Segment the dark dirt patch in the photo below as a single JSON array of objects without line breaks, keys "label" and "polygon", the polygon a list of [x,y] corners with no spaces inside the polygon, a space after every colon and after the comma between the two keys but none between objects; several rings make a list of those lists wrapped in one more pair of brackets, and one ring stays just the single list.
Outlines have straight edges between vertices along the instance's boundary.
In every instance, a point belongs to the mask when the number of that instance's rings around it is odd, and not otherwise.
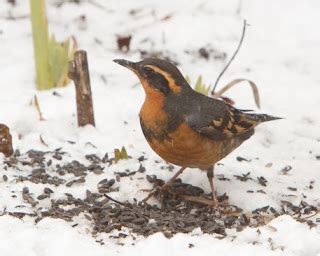
[{"label": "dark dirt patch", "polygon": [[[298,206],[286,201],[282,201],[280,211],[266,205],[251,212],[244,212],[241,208],[228,204],[228,196],[225,194],[219,197],[219,208],[213,209],[209,206],[197,203],[187,198],[203,198],[209,201],[211,195],[206,195],[202,189],[183,182],[178,178],[164,194],[158,195],[161,206],[153,205],[137,201],[133,203],[119,202],[109,197],[108,193],[118,191],[116,179],[101,178],[97,185],[97,194],[87,190],[85,198],[77,198],[67,192],[64,199],[53,199],[54,190],[48,187],[44,188],[42,194],[35,196],[30,192],[27,186],[21,191],[24,202],[30,204],[35,213],[31,214],[4,211],[3,214],[8,214],[20,218],[26,215],[34,217],[36,222],[47,217],[63,219],[72,222],[74,217],[81,214],[93,224],[92,234],[108,233],[114,230],[119,230],[123,227],[127,227],[137,234],[147,236],[157,232],[163,232],[168,238],[177,233],[187,233],[199,227],[204,233],[217,234],[224,238],[227,229],[234,228],[239,231],[249,226],[254,227],[266,224],[274,218],[284,214],[288,214],[313,227],[315,223],[302,216],[312,215],[320,210],[318,208],[303,201]],[[25,164],[33,168],[27,176],[17,176],[16,182],[28,181],[36,184],[40,183],[68,187],[86,182],[86,176],[90,173],[97,175],[101,174],[106,166],[114,163],[106,156],[102,158],[95,155],[87,155],[86,159],[91,163],[87,165],[74,160],[67,163],[60,162],[65,153],[59,149],[52,152],[30,151],[25,154],[17,152],[4,163],[4,171],[9,172],[9,168],[18,169]],[[136,171],[125,170],[114,173],[115,177],[140,175],[145,172],[145,168],[141,165]],[[159,179],[154,175],[146,175],[146,179],[152,184],[154,189],[158,190],[164,184],[163,180]],[[234,177],[241,181],[253,180],[248,173]],[[50,200],[50,206],[47,210],[39,206],[42,200]],[[258,182],[263,186],[267,186],[267,180],[263,177],[257,177]],[[67,181],[63,178],[66,174],[73,175],[73,179]],[[292,191],[296,190],[292,187],[288,187]],[[57,160],[59,164],[53,165]]]}]

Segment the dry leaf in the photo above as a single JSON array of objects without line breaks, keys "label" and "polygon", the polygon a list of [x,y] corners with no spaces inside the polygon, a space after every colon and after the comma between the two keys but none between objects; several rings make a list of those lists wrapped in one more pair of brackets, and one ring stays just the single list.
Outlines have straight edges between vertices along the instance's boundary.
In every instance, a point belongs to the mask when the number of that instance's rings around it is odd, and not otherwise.
[{"label": "dry leaf", "polygon": [[118,36],[117,39],[118,50],[120,51],[127,52],[130,50],[130,44],[132,37],[131,35],[127,36]]},{"label": "dry leaf", "polygon": [[11,156],[13,153],[12,141],[12,137],[10,133],[9,129],[6,125],[2,124],[0,124],[0,152],[2,153],[7,157]]},{"label": "dry leaf", "polygon": [[255,102],[258,108],[260,109],[260,98],[258,88],[256,84],[252,81],[247,79],[236,79],[230,82],[221,89],[218,92],[214,93],[213,97],[216,98],[217,98],[221,97],[224,93],[235,85],[245,81],[247,81],[250,85],[252,89],[254,97]]}]

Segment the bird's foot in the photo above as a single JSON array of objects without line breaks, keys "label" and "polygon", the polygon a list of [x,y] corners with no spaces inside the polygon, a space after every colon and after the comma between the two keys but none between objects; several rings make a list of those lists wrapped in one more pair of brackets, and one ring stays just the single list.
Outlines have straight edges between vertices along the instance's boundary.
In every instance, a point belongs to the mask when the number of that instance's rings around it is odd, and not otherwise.
[{"label": "bird's foot", "polygon": [[167,191],[170,186],[170,184],[165,183],[165,184],[160,187],[161,188],[157,187],[153,189],[147,189],[141,190],[145,192],[150,192],[147,197],[143,199],[143,202],[147,202],[151,197],[155,197],[157,198],[162,195]]},{"label": "bird's foot", "polygon": [[156,188],[152,189],[146,189],[140,190],[144,192],[149,192],[149,194],[142,200],[145,204],[151,197],[156,197],[160,194],[160,190],[159,188]]}]

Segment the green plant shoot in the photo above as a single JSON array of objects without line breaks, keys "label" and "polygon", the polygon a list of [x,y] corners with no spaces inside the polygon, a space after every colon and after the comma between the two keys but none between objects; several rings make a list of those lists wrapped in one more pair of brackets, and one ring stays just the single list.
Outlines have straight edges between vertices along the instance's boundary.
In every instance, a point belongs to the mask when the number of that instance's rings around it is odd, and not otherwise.
[{"label": "green plant shoot", "polygon": [[53,35],[49,40],[49,36],[47,20],[45,4],[45,0],[30,0],[32,31],[34,51],[36,71],[36,82],[38,90],[45,90],[57,87],[65,86],[69,81],[67,75],[68,62],[75,51],[74,47],[71,46],[71,40],[67,39],[62,43],[57,42]]}]

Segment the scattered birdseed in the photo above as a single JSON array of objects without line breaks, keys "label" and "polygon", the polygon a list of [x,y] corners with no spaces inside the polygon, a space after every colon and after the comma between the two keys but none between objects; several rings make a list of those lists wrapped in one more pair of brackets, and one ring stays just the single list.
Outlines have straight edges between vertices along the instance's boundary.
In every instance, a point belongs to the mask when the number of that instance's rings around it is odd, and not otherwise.
[{"label": "scattered birdseed", "polygon": [[282,168],[280,172],[282,173],[280,174],[287,175],[290,170],[292,170],[292,167],[289,165],[285,166],[284,168]]},{"label": "scattered birdseed", "polygon": [[50,194],[42,194],[37,197],[38,200],[42,200],[50,197]]},{"label": "scattered birdseed", "polygon": [[85,158],[90,161],[94,163],[100,163],[101,161],[101,159],[95,154],[88,154],[90,155],[86,155]]},{"label": "scattered birdseed", "polygon": [[138,161],[141,162],[146,160],[145,156],[143,155],[139,157],[138,156]]},{"label": "scattered birdseed", "polygon": [[273,163],[268,163],[264,166],[268,168],[272,167]]},{"label": "scattered birdseed", "polygon": [[55,159],[60,161],[61,159],[62,161],[62,155],[55,153],[57,154],[55,154],[51,157],[55,158]]},{"label": "scattered birdseed", "polygon": [[108,163],[109,161],[108,153],[105,153],[104,157],[102,159],[102,163]]},{"label": "scattered birdseed", "polygon": [[267,186],[267,181],[262,175],[261,177],[257,177],[257,179],[260,185],[265,186]]},{"label": "scattered birdseed", "polygon": [[47,187],[44,188],[44,193],[46,194],[50,194],[55,192],[51,189]]},{"label": "scattered birdseed", "polygon": [[251,162],[251,160],[249,160],[240,156],[238,156],[237,155],[236,160],[240,162],[244,161],[247,162]]},{"label": "scattered birdseed", "polygon": [[[148,204],[135,200],[134,203],[120,202],[111,198],[107,193],[119,190],[114,179],[101,179],[97,184],[97,192],[86,191],[85,198],[78,198],[70,193],[65,193],[65,197],[58,199],[52,196],[54,190],[45,186],[41,195],[34,196],[30,192],[28,187],[24,187],[21,194],[25,204],[20,207],[30,204],[34,213],[30,214],[15,211],[4,213],[19,218],[26,216],[32,217],[36,223],[46,217],[62,219],[70,222],[70,226],[77,226],[73,218],[81,215],[91,223],[93,235],[99,233],[109,233],[115,230],[121,230],[124,226],[139,235],[147,236],[161,231],[167,237],[171,237],[177,233],[188,233],[199,227],[203,233],[217,234],[221,240],[226,236],[226,230],[231,228],[240,231],[247,227],[257,227],[269,223],[272,219],[284,214],[289,214],[299,221],[305,223],[311,227],[320,222],[319,217],[314,220],[308,218],[319,212],[319,208],[302,201],[297,205],[283,199],[279,210],[266,205],[251,212],[246,212],[237,206],[228,204],[228,194],[218,196],[219,206],[213,209],[207,205],[196,202],[193,198],[200,198],[209,203],[211,194],[205,194],[201,188],[185,183],[178,179],[163,194],[155,193],[162,206]],[[75,160],[68,163],[60,163],[54,166],[46,160],[46,156],[63,155],[61,148],[51,152],[29,151],[25,154],[16,154],[4,162],[6,167],[18,168],[22,165],[32,166],[32,171],[25,176],[16,176],[16,182],[28,181],[37,184],[43,184],[73,186],[77,183],[83,183],[88,174],[99,175],[104,169],[105,163],[110,163],[107,155],[101,159],[93,154],[87,155],[86,159],[91,162],[88,166]],[[146,175],[146,179],[152,184],[154,191],[158,191],[165,182],[154,175]],[[140,165],[137,171],[116,172],[117,182],[120,177],[133,176],[138,173],[144,173],[146,168]],[[241,181],[252,180],[250,172],[234,177]],[[40,201],[50,197],[48,208],[36,207]],[[267,180],[263,177],[257,177],[259,184],[266,186]],[[67,181],[60,177],[71,173],[73,178]],[[124,237],[128,234],[118,233],[114,238]],[[230,180],[223,176],[216,177],[221,181]],[[313,188],[315,181],[310,181],[309,188]],[[264,190],[260,189],[255,192],[267,194]],[[287,187],[292,191],[297,191],[297,188]],[[247,193],[254,193],[254,190],[248,190]],[[168,168],[172,170],[171,166],[162,168]],[[193,244],[188,246],[193,249]],[[139,159],[141,163],[144,158]]]},{"label": "scattered birdseed", "polygon": [[250,172],[249,172],[245,174],[240,175],[242,176],[238,175],[234,175],[235,178],[236,176],[237,180],[243,181],[241,182],[246,182],[248,180],[254,180],[250,177],[248,176],[250,176]]}]

